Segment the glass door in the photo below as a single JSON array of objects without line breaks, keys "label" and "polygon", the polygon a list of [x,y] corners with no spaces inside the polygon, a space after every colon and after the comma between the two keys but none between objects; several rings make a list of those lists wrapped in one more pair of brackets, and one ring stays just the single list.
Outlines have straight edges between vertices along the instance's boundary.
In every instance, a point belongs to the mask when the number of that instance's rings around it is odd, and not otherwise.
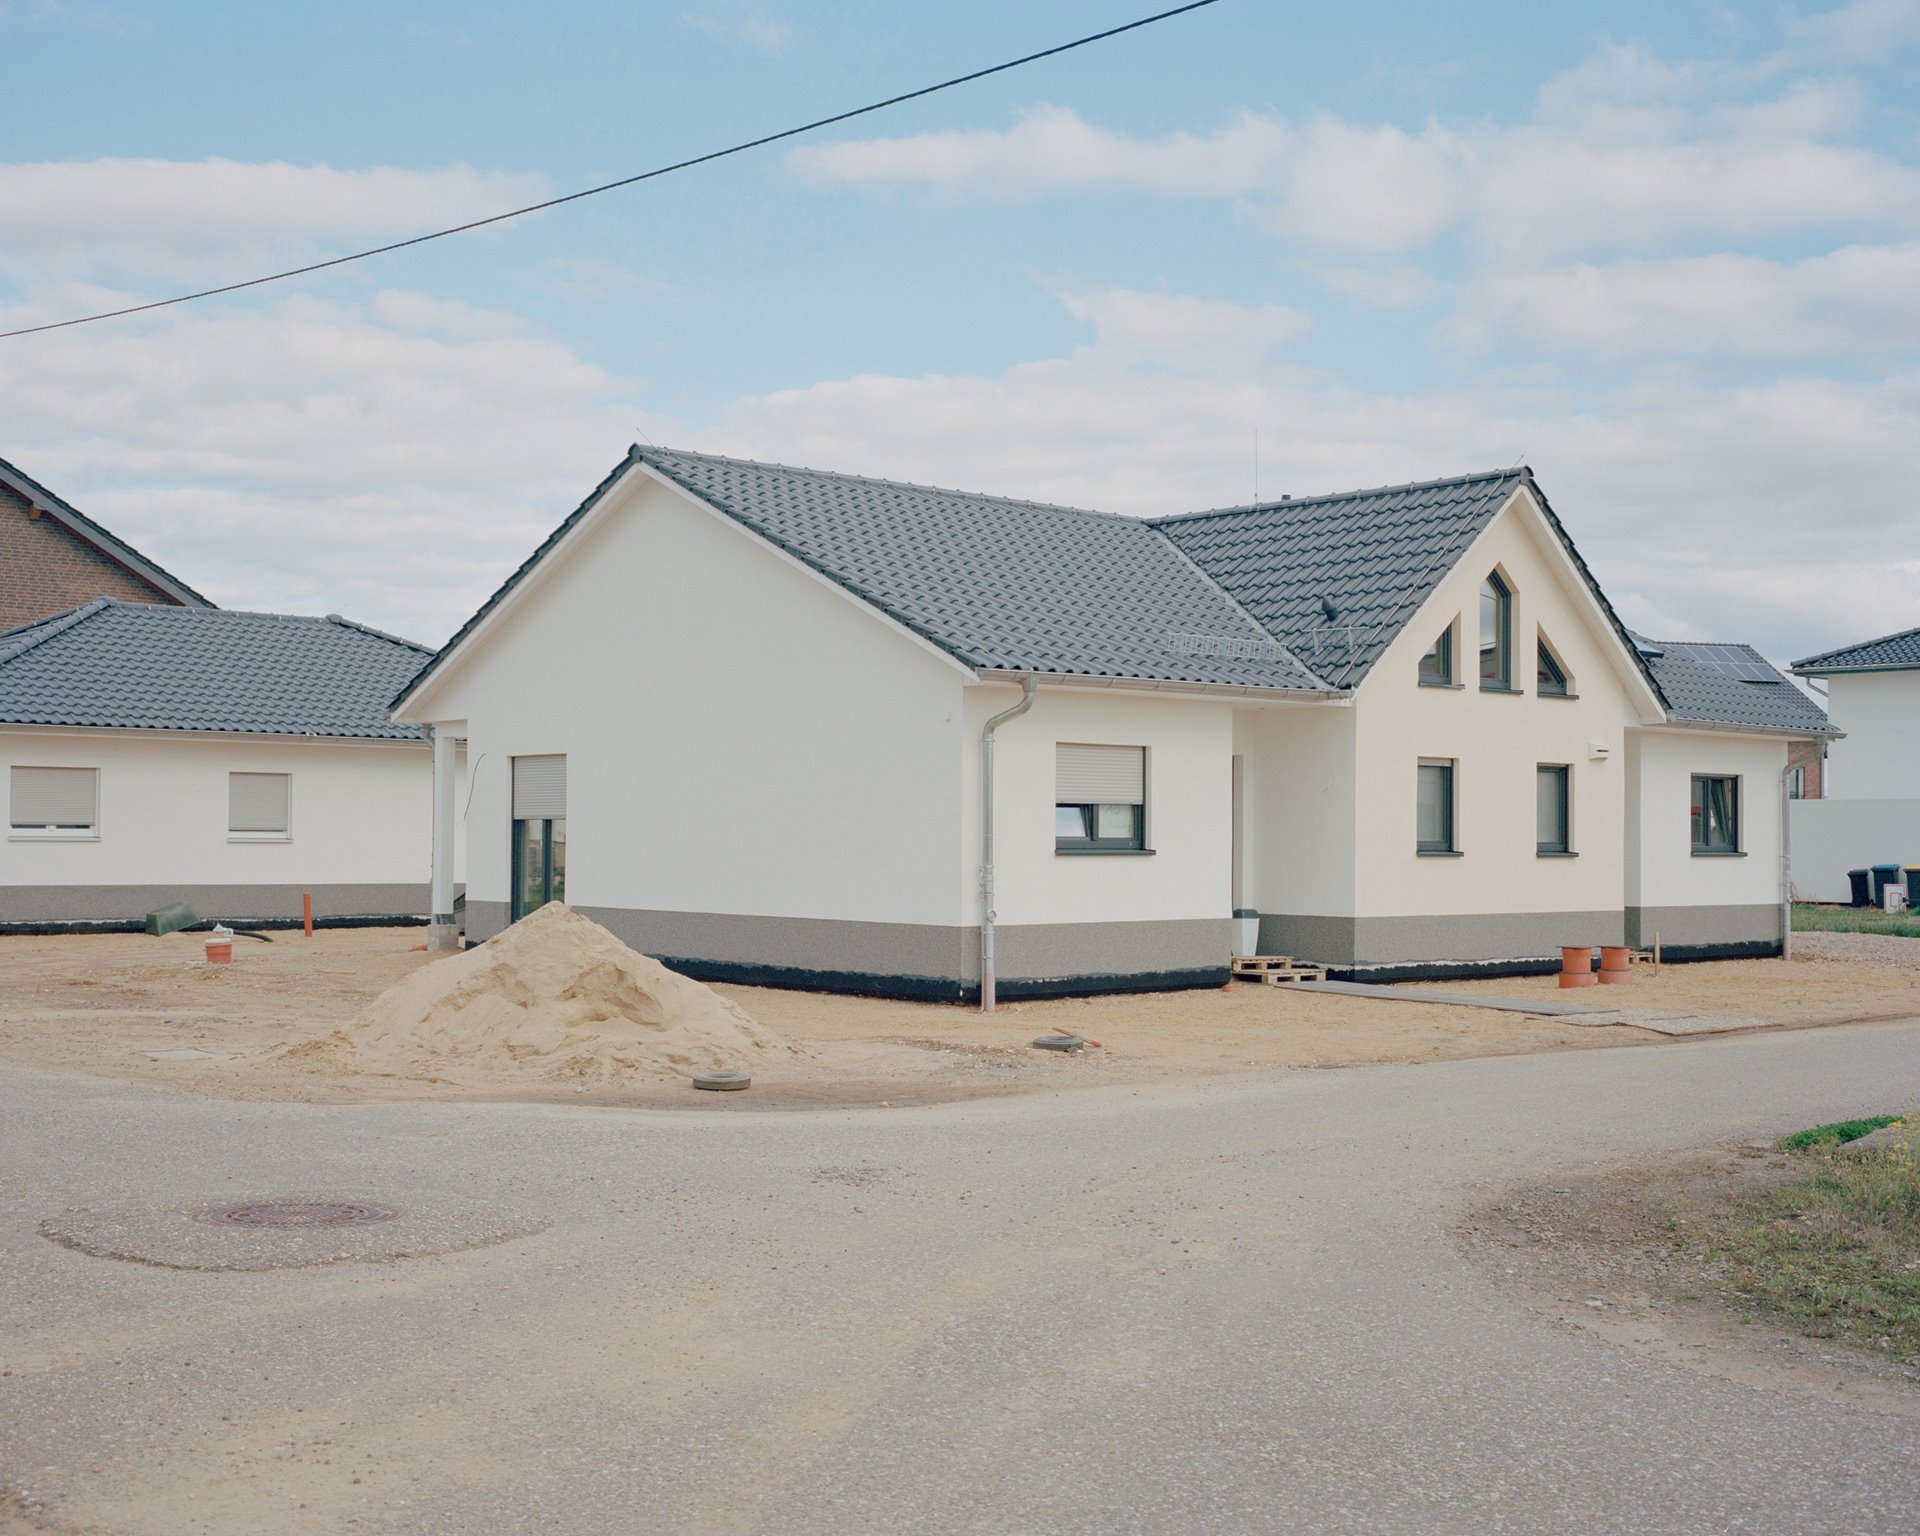
[{"label": "glass door", "polygon": [[516,921],[549,902],[565,900],[566,818],[532,819],[516,818],[513,822],[512,857],[512,920]]}]

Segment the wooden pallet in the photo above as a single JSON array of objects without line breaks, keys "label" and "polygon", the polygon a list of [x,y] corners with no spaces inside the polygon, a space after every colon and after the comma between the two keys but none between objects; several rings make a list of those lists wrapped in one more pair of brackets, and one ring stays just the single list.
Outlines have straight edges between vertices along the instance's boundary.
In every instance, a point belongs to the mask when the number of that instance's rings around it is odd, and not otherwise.
[{"label": "wooden pallet", "polygon": [[1293,982],[1326,980],[1326,970],[1321,967],[1296,964],[1290,956],[1248,956],[1234,958],[1232,962],[1232,975],[1237,979],[1256,981],[1269,986],[1282,985]]}]

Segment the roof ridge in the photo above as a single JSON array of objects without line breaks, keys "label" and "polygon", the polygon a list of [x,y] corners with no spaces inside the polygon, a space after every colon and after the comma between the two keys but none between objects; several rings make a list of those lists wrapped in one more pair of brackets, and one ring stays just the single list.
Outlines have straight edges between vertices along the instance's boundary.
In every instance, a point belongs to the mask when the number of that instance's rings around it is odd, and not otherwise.
[{"label": "roof ridge", "polygon": [[321,615],[294,613],[272,610],[254,610],[209,607],[195,608],[182,605],[150,603],[101,596],[86,606],[109,607],[137,612],[143,616],[163,618],[169,622],[212,622],[218,619],[265,619],[289,623],[329,624],[362,632],[378,639],[429,655],[432,648],[335,613]]},{"label": "roof ridge", "polygon": [[1920,635],[1920,625],[1838,647],[1800,659],[1790,664],[1794,668],[1821,662],[1846,653],[1865,650],[1871,647]]},{"label": "roof ridge", "polygon": [[634,445],[631,452],[645,461],[650,452],[676,455],[713,462],[822,478],[989,502],[997,505],[1151,526],[1153,520],[1093,509],[916,482],[723,455],[657,445]]},{"label": "roof ridge", "polygon": [[10,645],[0,644],[0,666],[8,663],[27,653],[46,641],[67,632],[106,609],[115,600],[99,597],[69,610],[5,632],[0,641],[4,641],[9,636],[21,636],[18,641]]},{"label": "roof ridge", "polygon": [[1299,496],[1288,495],[1278,499],[1173,514],[1146,520],[1153,526],[1202,518],[1323,504],[1388,494],[1438,489],[1443,487],[1515,479],[1532,481],[1531,467],[1523,464],[1502,469],[1468,473],[1423,481],[1416,481]]}]

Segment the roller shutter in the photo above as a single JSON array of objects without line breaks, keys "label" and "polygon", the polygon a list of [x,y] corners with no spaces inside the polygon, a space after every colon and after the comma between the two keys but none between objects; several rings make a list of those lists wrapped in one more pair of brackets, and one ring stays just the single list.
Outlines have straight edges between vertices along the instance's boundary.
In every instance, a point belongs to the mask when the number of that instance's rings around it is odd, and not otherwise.
[{"label": "roller shutter", "polygon": [[566,758],[564,754],[514,757],[513,762],[513,818],[532,820],[561,819],[567,815],[566,776]]},{"label": "roller shutter", "polygon": [[1056,804],[1116,804],[1145,805],[1145,748],[1058,743],[1056,749],[1057,781]]}]

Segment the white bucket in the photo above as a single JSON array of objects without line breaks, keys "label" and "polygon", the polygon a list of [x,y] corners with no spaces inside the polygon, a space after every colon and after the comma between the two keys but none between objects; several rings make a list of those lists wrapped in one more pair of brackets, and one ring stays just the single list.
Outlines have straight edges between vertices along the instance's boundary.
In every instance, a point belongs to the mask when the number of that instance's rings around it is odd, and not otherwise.
[{"label": "white bucket", "polygon": [[1259,935],[1260,921],[1259,914],[1245,909],[1236,910],[1234,921],[1234,952],[1237,957],[1251,957],[1259,954]]}]

